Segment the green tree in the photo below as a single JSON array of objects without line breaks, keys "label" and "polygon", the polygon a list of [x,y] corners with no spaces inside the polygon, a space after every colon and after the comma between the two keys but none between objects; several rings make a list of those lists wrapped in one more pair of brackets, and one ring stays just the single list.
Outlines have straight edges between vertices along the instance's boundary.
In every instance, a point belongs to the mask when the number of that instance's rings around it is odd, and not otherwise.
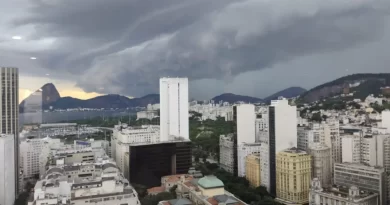
[{"label": "green tree", "polygon": [[177,185],[172,186],[169,190],[169,192],[175,197],[173,198],[177,198],[177,192],[176,194]]},{"label": "green tree", "polygon": [[310,119],[313,121],[320,122],[322,121],[322,118],[320,112],[316,112],[318,113],[314,113]]}]

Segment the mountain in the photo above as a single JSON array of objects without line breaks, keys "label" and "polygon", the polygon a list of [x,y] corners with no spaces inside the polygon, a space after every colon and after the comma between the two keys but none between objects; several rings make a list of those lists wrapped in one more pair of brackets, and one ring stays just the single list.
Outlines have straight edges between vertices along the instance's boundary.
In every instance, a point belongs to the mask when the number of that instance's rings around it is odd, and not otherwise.
[{"label": "mountain", "polygon": [[364,73],[362,74],[356,74],[345,76],[330,82],[317,86],[302,94],[298,100],[298,102],[313,102],[321,99],[343,94],[353,93],[353,98],[365,99],[369,94],[380,95],[382,92],[381,88],[385,87],[390,86],[390,73],[380,73],[378,74]]},{"label": "mountain", "polygon": [[82,108],[94,108],[98,109],[103,108],[107,109],[112,108],[146,107],[149,104],[154,104],[159,103],[159,94],[150,94],[143,97],[130,99],[130,98],[124,96],[113,94],[106,95],[100,96],[85,100],[83,100],[71,97],[60,97],[60,95],[56,88],[52,83],[48,83],[43,86],[39,89],[33,93],[20,103],[19,108],[21,113],[26,112],[34,112],[38,110],[44,109],[48,109],[51,107],[54,109]]},{"label": "mountain", "polygon": [[110,95],[105,95],[85,100],[81,100],[76,98],[68,97],[61,98],[55,102],[51,103],[49,106],[51,106],[55,109],[79,108],[107,108],[105,109],[112,108],[117,108],[140,107],[145,107],[149,104],[154,104],[159,103],[159,94],[153,94],[147,95],[143,97],[130,99],[130,98],[124,96],[113,94],[108,94]]},{"label": "mountain", "polygon": [[221,101],[226,102],[233,103],[241,101],[248,103],[251,102],[249,103],[263,102],[263,100],[255,97],[246,96],[238,95],[230,93],[225,93],[220,95],[219,95],[212,98],[213,101],[215,102],[219,102]]},{"label": "mountain", "polygon": [[299,87],[290,87],[288,88],[283,90],[269,96],[265,98],[264,99],[265,102],[271,102],[269,101],[274,100],[281,96],[287,98],[291,98],[296,97],[307,91],[306,89]]},{"label": "mountain", "polygon": [[55,86],[51,83],[47,83],[30,95],[20,103],[20,110],[22,113],[25,109],[25,107],[27,107],[26,112],[29,108],[33,109],[32,111],[36,109],[43,109],[40,107],[45,107],[54,102],[55,102],[61,98],[59,93]]}]

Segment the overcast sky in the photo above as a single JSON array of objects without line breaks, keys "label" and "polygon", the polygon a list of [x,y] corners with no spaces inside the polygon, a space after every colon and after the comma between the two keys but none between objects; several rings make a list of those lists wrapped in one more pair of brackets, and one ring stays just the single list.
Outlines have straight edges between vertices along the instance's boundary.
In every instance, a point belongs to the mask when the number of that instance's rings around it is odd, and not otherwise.
[{"label": "overcast sky", "polygon": [[[125,0],[0,0],[0,66],[19,66],[21,75],[20,84],[22,89],[31,91],[48,82],[53,82],[64,95],[86,98],[100,94],[113,93],[136,97],[158,92],[158,79],[163,76],[180,77],[188,77],[190,81],[190,94],[192,98],[206,99],[225,92],[262,97],[291,86],[300,86],[308,89],[320,84],[348,74],[357,73],[365,73],[390,72],[390,0],[384,0]],[[20,36],[22,40],[13,40],[12,36]]]}]

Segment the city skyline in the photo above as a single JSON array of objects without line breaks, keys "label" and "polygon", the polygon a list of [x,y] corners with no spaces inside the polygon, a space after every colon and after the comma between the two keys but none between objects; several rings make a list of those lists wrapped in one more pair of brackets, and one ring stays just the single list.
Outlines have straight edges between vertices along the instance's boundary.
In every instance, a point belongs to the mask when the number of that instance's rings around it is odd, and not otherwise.
[{"label": "city skyline", "polygon": [[[380,72],[388,72],[389,59],[387,57],[390,32],[389,9],[390,5],[389,1],[356,0],[349,3],[333,0],[326,3],[319,0],[303,1],[299,4],[292,4],[285,0],[280,0],[269,2],[261,0],[219,0],[211,2],[203,0],[193,1],[165,0],[157,3],[124,1],[118,0],[114,2],[99,0],[91,7],[91,1],[49,1],[14,0],[5,2],[0,9],[0,61],[3,66],[14,66],[19,68],[21,73],[21,88],[33,90],[48,82],[60,81],[64,83],[63,90],[69,90],[69,96],[80,98],[88,93],[106,94],[111,93],[137,97],[158,91],[158,77],[169,76],[189,77],[192,97],[206,99],[216,94],[228,92],[252,96],[265,96],[290,86],[300,86],[306,88],[353,73]],[[102,17],[105,21],[95,21]]]}]

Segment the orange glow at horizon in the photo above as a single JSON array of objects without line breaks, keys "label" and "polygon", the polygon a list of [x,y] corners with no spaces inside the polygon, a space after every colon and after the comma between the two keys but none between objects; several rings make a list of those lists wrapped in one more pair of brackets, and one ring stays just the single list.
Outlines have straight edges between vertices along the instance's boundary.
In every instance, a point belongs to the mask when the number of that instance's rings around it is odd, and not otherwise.
[{"label": "orange glow at horizon", "polygon": [[[83,100],[92,98],[103,95],[103,94],[98,93],[94,92],[89,93],[85,92],[80,89],[77,88],[72,90],[71,89],[67,89],[59,91],[61,97],[71,97],[81,99]],[[28,89],[19,88],[19,103],[21,102],[31,94],[34,92]]]}]

